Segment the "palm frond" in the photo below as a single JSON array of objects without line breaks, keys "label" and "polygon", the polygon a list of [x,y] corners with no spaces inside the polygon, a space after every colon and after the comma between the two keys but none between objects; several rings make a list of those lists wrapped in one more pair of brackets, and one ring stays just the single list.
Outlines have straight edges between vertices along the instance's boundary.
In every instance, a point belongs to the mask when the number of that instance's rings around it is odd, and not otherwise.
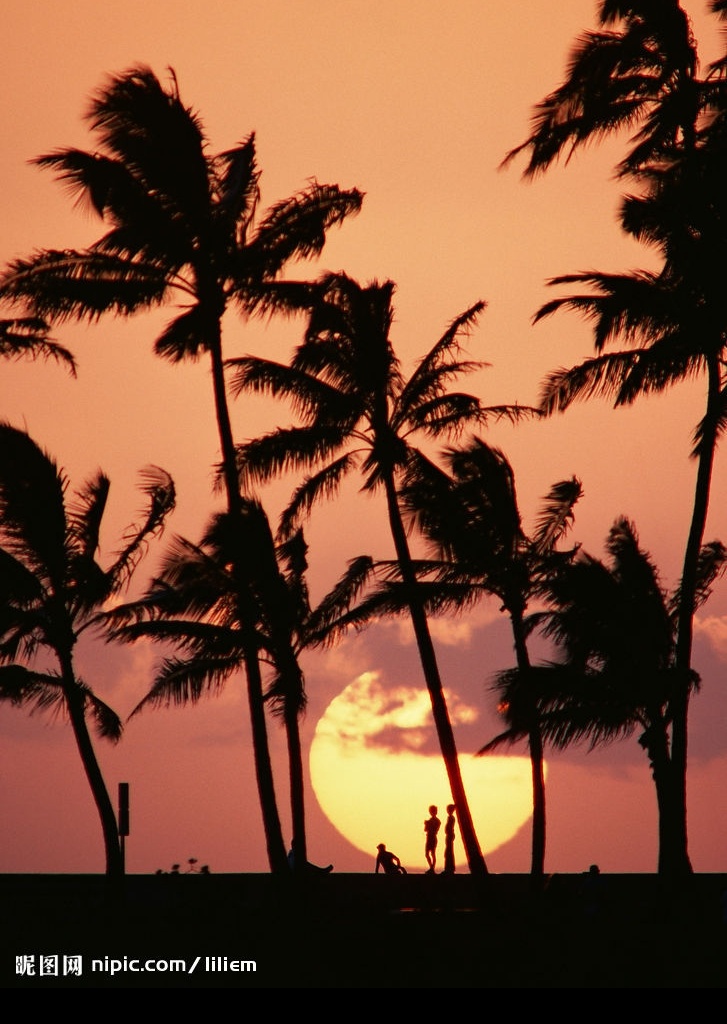
[{"label": "palm frond", "polygon": [[439,395],[428,400],[420,402],[417,406],[408,411],[408,425],[411,430],[421,430],[434,437],[438,437],[443,434],[455,435],[476,424],[484,424],[487,420],[487,415],[478,398],[472,395],[460,393],[449,393]]},{"label": "palm frond", "polygon": [[305,259],[318,255],[324,246],[327,231],[333,226],[358,212],[362,204],[364,194],[355,189],[343,190],[334,185],[322,185],[314,181],[304,190],[274,205],[259,223],[254,239],[249,242],[251,256],[256,262],[258,279],[273,278],[290,259]]},{"label": "palm frond", "polygon": [[52,359],[64,364],[74,378],[76,375],[76,364],[74,358],[70,351],[49,338],[49,326],[43,319],[36,317],[21,317],[0,320],[0,357],[13,358],[27,356],[33,359],[39,358]]},{"label": "palm frond", "polygon": [[547,375],[541,385],[540,408],[545,416],[564,411],[574,402],[597,397],[613,400],[614,407],[631,403],[638,395],[661,391],[674,382],[696,372],[702,365],[702,357],[685,353],[670,364],[662,361],[653,349],[617,352],[597,356],[569,369],[560,368]]},{"label": "palm frond", "polygon": [[176,493],[174,483],[170,475],[160,467],[149,465],[141,471],[141,489],[149,501],[141,522],[128,528],[125,535],[125,545],[106,572],[110,593],[115,592],[123,586],[133,573],[140,559],[144,555],[146,542],[162,531],[167,517],[174,509],[176,502]]},{"label": "palm frond", "polygon": [[309,313],[318,299],[320,289],[316,282],[293,280],[248,281],[243,277],[249,261],[247,253],[241,253],[239,258],[233,258],[233,264],[241,263],[244,269],[238,274],[243,276],[242,282],[237,282],[231,287],[230,296],[235,302],[242,316],[272,319],[275,316],[294,317],[302,313]]},{"label": "palm frond", "polygon": [[265,702],[275,716],[287,720],[289,715],[294,714],[299,717],[305,713],[308,702],[305,686],[304,676],[294,656],[290,660],[287,671],[275,671],[270,679],[264,697]]},{"label": "palm frond", "polygon": [[[43,591],[43,585],[30,568],[9,551],[0,546],[0,623],[5,621],[4,616],[13,609],[21,608],[25,609],[30,607],[42,597]],[[4,631],[2,625],[0,625],[0,636]]]},{"label": "palm frond", "polygon": [[316,416],[324,419],[331,418],[345,410],[344,400],[339,391],[318,377],[295,367],[256,357],[247,356],[226,361],[226,366],[234,371],[229,376],[230,392],[236,397],[246,391],[287,399],[295,412],[311,424]]},{"label": "palm frond", "polygon": [[264,482],[280,472],[297,471],[308,468],[318,460],[325,458],[346,440],[346,432],[341,426],[333,424],[319,427],[303,427],[281,428],[237,447],[238,470],[243,486],[259,481]]},{"label": "palm frond", "polygon": [[121,739],[123,728],[121,720],[115,711],[99,698],[87,687],[83,686],[86,712],[91,718],[96,731],[101,738],[116,742]]},{"label": "palm frond", "polygon": [[324,645],[329,646],[340,636],[338,625],[346,613],[350,611],[356,601],[371,581],[375,567],[374,561],[370,556],[364,555],[351,560],[345,572],[333,587],[310,612],[306,619],[302,639],[303,647]]},{"label": "palm frond", "polygon": [[132,643],[140,639],[146,639],[163,644],[171,643],[180,650],[226,657],[235,653],[239,655],[242,649],[242,641],[238,630],[224,625],[192,619],[160,619],[122,623],[109,629],[107,637],[109,641]]},{"label": "palm frond", "polygon": [[448,556],[452,554],[448,541],[449,532],[442,528],[449,521],[458,522],[464,508],[456,493],[454,481],[444,470],[418,449],[410,448],[408,454],[403,479],[398,491],[401,506],[410,528],[422,533],[429,541],[435,552],[446,550]]},{"label": "palm frond", "polygon": [[0,700],[5,700],[16,706],[27,708],[32,716],[33,712],[50,710],[60,714],[65,704],[65,693],[60,677],[51,673],[41,673],[19,664],[0,665]]},{"label": "palm frond", "polygon": [[102,148],[124,164],[151,195],[162,195],[171,216],[182,220],[193,235],[202,233],[208,216],[211,186],[206,149],[207,142],[199,117],[181,101],[174,72],[171,68],[169,85],[166,89],[149,67],[140,65],[108,78],[106,82],[94,95],[87,116],[91,128],[100,140]]},{"label": "palm frond", "polygon": [[79,546],[83,555],[88,558],[94,558],[99,546],[101,524],[106,508],[110,487],[110,481],[106,475],[99,471],[76,493],[74,500],[67,504],[67,515],[69,534]]},{"label": "palm frond", "polygon": [[188,660],[173,658],[164,659],[151,689],[132,711],[129,717],[133,717],[146,708],[178,706],[197,703],[204,695],[215,695],[220,692],[226,682],[239,668],[239,657],[205,659],[196,657]]},{"label": "palm frond", "polygon": [[727,427],[727,385],[720,388],[715,411],[710,410],[699,422],[694,432],[693,438],[692,457],[698,458],[705,449],[705,445],[712,443],[710,439],[714,437],[715,441],[722,437]]},{"label": "palm frond", "polygon": [[419,362],[413,374],[402,391],[401,400],[402,407],[410,408],[416,405],[420,399],[433,394],[441,394],[442,381],[454,374],[471,372],[488,365],[479,361],[456,361],[461,349],[462,340],[470,336],[482,311],[486,308],[486,302],[478,301],[451,321],[444,333],[435,344]]},{"label": "palm frond", "polygon": [[551,552],[572,525],[574,518],[573,507],[583,495],[581,482],[575,476],[568,480],[561,481],[553,485],[545,499],[536,521],[536,526],[532,539],[535,550],[541,555]]},{"label": "palm frond", "polygon": [[251,133],[248,137],[235,147],[220,154],[213,161],[218,183],[217,187],[218,195],[216,209],[227,224],[234,228],[242,224],[246,228],[252,221],[260,196],[259,182],[260,174],[256,160],[255,133]]},{"label": "palm frond", "polygon": [[91,249],[132,260],[140,258],[153,264],[166,253],[175,252],[175,266],[179,267],[190,260],[192,252],[188,239],[171,211],[166,206],[159,192],[151,189],[139,178],[137,169],[120,159],[99,152],[91,153],[71,148],[56,151],[37,158],[32,162],[39,166],[52,168],[78,205],[85,205],[112,226],[107,234],[97,241]]},{"label": "palm frond", "polygon": [[[663,38],[655,39],[644,26],[653,26],[659,12],[671,17],[675,4],[650,7],[648,18],[631,18],[629,12],[619,11],[612,20],[602,20],[601,25],[607,25],[626,16],[626,24],[617,31],[588,31],[579,35],[569,57],[564,82],[536,106],[531,121],[531,133],[527,140],[507,154],[501,166],[506,166],[522,153],[530,153],[523,176],[531,178],[547,169],[564,154],[566,163],[576,150],[593,140],[599,141],[609,134],[635,124],[674,91],[673,69],[668,60],[678,52],[675,65],[691,77],[695,67],[695,55],[686,18],[675,30],[678,43],[665,47]],[[645,158],[659,146],[657,138],[649,148],[641,147],[641,159]],[[634,166],[634,159],[624,162],[623,174]]]},{"label": "palm frond", "polygon": [[397,401],[397,412],[402,422],[415,415],[421,405],[443,395],[450,381],[464,374],[474,372],[485,367],[489,364],[467,360],[452,360],[435,365],[429,365],[425,373],[422,369],[421,364],[405,384]]},{"label": "palm frond", "polygon": [[0,536],[7,551],[31,568],[52,579],[59,586],[64,575],[66,552],[66,517],[64,504],[65,478],[53,460],[25,432],[5,423],[0,423]]},{"label": "palm frond", "polygon": [[505,745],[512,745],[519,741],[527,738],[527,730],[511,728],[493,737],[482,747],[476,751],[476,756],[483,756],[493,752]]},{"label": "palm frond", "polygon": [[308,515],[317,501],[335,496],[344,478],[356,466],[357,458],[354,453],[347,453],[325,466],[318,472],[306,478],[295,491],[280,519],[278,534],[280,539],[286,539],[297,529],[301,519]]},{"label": "palm frond", "polygon": [[70,196],[79,206],[84,204],[102,219],[107,211],[113,212],[114,203],[112,196],[126,195],[126,202],[122,204],[128,207],[130,194],[136,193],[138,197],[143,194],[123,163],[109,156],[98,152],[93,153],[70,147],[53,151],[34,158],[32,162],[35,166],[55,170],[57,179],[64,184]]},{"label": "palm frond", "polygon": [[108,312],[124,315],[159,304],[166,296],[170,283],[162,266],[140,260],[134,261],[113,254],[96,251],[52,250],[39,250],[29,258],[11,261],[5,273],[0,278],[0,299],[22,302],[38,316],[61,322],[74,318],[93,321]]},{"label": "palm frond", "polygon": [[[696,570],[695,589],[693,601],[693,611],[695,612],[704,605],[711,595],[715,584],[724,574],[727,567],[727,549],[720,541],[716,540],[703,545],[700,550]],[[681,604],[683,588],[683,582],[681,581],[671,597],[669,606],[673,617],[678,615]]]},{"label": "palm frond", "polygon": [[657,274],[646,271],[635,271],[625,274],[607,274],[595,271],[585,273],[564,275],[551,279],[548,283],[552,286],[567,284],[588,284],[594,288],[594,292],[561,297],[543,304],[532,319],[536,323],[562,309],[572,309],[583,314],[595,324],[594,339],[596,350],[600,351],[616,337],[621,336],[625,341],[636,344],[655,339],[671,328],[678,319],[680,295]]},{"label": "palm frond", "polygon": [[155,354],[175,364],[186,359],[197,360],[207,351],[209,339],[206,335],[208,317],[201,305],[197,303],[169,322],[153,344]]}]

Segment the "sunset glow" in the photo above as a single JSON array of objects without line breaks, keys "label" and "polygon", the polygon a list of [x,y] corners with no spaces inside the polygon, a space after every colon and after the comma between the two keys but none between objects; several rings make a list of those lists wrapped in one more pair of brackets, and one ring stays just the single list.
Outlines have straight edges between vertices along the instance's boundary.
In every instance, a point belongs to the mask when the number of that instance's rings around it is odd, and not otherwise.
[{"label": "sunset glow", "polygon": [[[354,846],[375,858],[377,844],[383,842],[411,869],[425,870],[423,820],[431,803],[437,804],[442,822],[451,797],[441,757],[436,753],[417,752],[430,732],[427,694],[408,688],[387,690],[380,685],[375,674],[364,673],[333,700],[318,723],[311,746],[310,763],[312,785],[320,805],[333,824]],[[529,759],[519,756],[461,756],[462,771],[478,835],[485,855],[512,838],[533,813]],[[460,841],[454,844],[458,868],[467,870]],[[454,720],[476,714],[475,710],[455,705]]]},{"label": "sunset glow", "polygon": [[[306,4],[283,1],[74,0],[70,3],[4,0],[0,266],[43,249],[83,249],[108,230],[87,201],[79,204],[36,158],[66,147],[94,153],[99,142],[86,118],[90,100],[111,76],[145,64],[196,113],[212,154],[224,154],[254,135],[262,212],[316,182],[361,191],[361,210],[330,229],[320,256],[285,268],[289,276],[315,280],[326,271],[393,285],[391,336],[405,379],[459,311],[485,303],[461,356],[484,364],[462,384],[487,406],[536,405],[544,375],[593,355],[593,325],[571,309],[534,323],[535,312],[556,295],[548,280],[593,269],[614,274],[658,266],[658,252],[624,233],[617,219],[624,184],[613,177],[629,134],[606,138],[526,181],[521,160],[502,168],[504,155],[527,138],[534,106],[562,81],[573,42],[595,23],[595,4],[569,0],[490,4],[477,0],[320,0]],[[0,419],[26,432],[56,461],[73,492],[100,469],[112,481],[98,555],[105,565],[140,508],[137,479],[142,466],[159,466],[174,479],[177,506],[139,564],[125,598],[137,598],[155,575],[173,535],[196,544],[223,501],[217,479],[220,456],[209,363],[202,357],[171,362],[155,355],[154,341],[189,299],[177,292],[173,306],[53,323],[52,338],[75,356],[75,377],[53,360],[11,358],[0,365]],[[425,870],[423,820],[431,802],[443,813],[450,797],[410,620],[404,616],[351,634],[333,648],[307,648],[302,654],[307,704],[300,721],[309,857],[343,872],[372,871],[377,843],[384,842],[414,871]],[[150,708],[129,721],[164,655],[160,646],[107,644],[87,632],[77,650],[77,672],[125,723],[118,745],[93,737],[110,794],[129,781],[132,805],[126,868],[142,874],[194,856],[220,873],[268,871],[244,670],[226,680],[224,691],[186,707]],[[567,540],[598,558],[615,517],[631,517],[668,591],[680,581],[695,484],[694,431],[704,413],[703,374],[688,375],[672,389],[615,409],[600,397],[544,419],[487,418],[481,436],[506,454],[513,468],[525,533],[531,533],[541,501],[554,483],[577,476],[584,487]],[[500,600],[488,597],[457,614],[443,614],[430,622],[479,841],[495,872],[528,872],[532,792],[526,740],[479,759],[473,753],[501,730],[492,679],[515,662],[512,632]],[[8,838],[0,846],[0,873],[103,871],[103,854],[95,812],[67,722],[6,703],[0,704],[0,808]],[[655,870],[658,835],[655,792],[647,758],[636,733],[591,753],[585,743],[560,752],[548,748],[546,871],[581,871],[594,859],[622,872]],[[727,864],[727,698],[727,580],[722,577],[694,623],[694,667],[702,682],[690,705],[688,785],[690,848],[696,871],[718,872]],[[333,498],[315,502],[305,523],[307,586],[315,603],[357,556],[389,561],[395,556],[381,488],[360,492],[361,478],[350,478]],[[287,364],[306,327],[303,316],[244,317],[232,300],[222,326],[225,359],[254,355]],[[230,397],[231,434],[239,445],[297,421],[297,406],[259,394]],[[283,725],[265,708],[277,802],[286,845],[292,836],[287,750]],[[705,539],[727,541],[727,454],[724,439],[715,461]],[[721,23],[701,0],[688,0],[688,11],[703,65],[723,54]],[[295,468],[256,489],[273,524],[302,481]],[[425,547],[414,529],[411,550],[419,558]],[[466,867],[458,832],[457,870]]]}]

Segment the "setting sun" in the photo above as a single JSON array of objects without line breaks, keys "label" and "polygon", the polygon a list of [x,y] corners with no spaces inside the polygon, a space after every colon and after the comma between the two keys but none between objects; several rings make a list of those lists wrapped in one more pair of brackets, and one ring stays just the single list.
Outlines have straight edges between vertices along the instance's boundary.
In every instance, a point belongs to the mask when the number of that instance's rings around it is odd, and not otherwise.
[{"label": "setting sun", "polygon": [[[451,797],[441,756],[424,747],[431,731],[429,699],[425,691],[409,687],[383,688],[374,672],[362,674],[332,701],[317,725],[310,753],[311,781],[321,807],[334,825],[355,847],[374,856],[380,841],[396,853],[407,868],[425,870],[423,825],[430,803],[438,806],[442,820]],[[479,841],[485,855],[512,838],[533,813],[529,758],[518,756],[477,756],[460,754],[461,768]],[[476,713],[474,708],[452,701],[452,718],[460,723]],[[459,835],[454,849],[458,869],[467,868]],[[437,868],[441,870],[443,841],[440,837]]]}]

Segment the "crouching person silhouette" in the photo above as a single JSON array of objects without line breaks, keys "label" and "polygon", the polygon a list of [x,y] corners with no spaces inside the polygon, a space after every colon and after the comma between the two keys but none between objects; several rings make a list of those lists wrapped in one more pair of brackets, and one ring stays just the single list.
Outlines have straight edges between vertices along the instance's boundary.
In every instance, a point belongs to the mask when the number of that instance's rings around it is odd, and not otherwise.
[{"label": "crouching person silhouette", "polygon": [[381,843],[377,846],[377,855],[376,860],[375,873],[379,873],[380,867],[385,874],[402,875],[407,875],[406,869],[401,864],[400,858],[392,852],[387,850],[385,844]]}]

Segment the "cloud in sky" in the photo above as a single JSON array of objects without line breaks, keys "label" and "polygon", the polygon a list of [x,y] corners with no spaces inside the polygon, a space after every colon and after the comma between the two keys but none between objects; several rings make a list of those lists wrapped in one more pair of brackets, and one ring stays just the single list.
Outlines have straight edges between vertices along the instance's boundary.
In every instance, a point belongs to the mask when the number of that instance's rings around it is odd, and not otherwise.
[{"label": "cloud in sky", "polygon": [[[369,671],[363,673],[346,687],[345,691],[330,703],[324,719],[318,725],[317,732],[323,736],[335,733],[346,747],[375,747],[392,752],[415,750],[421,752],[433,747],[435,738],[429,695],[424,687],[386,686],[381,680],[381,672]],[[480,711],[448,692],[447,697],[450,715],[453,726],[478,722]]]},{"label": "cloud in sky", "polygon": [[696,616],[694,629],[695,634],[704,638],[720,661],[727,661],[727,615],[725,616]]}]

